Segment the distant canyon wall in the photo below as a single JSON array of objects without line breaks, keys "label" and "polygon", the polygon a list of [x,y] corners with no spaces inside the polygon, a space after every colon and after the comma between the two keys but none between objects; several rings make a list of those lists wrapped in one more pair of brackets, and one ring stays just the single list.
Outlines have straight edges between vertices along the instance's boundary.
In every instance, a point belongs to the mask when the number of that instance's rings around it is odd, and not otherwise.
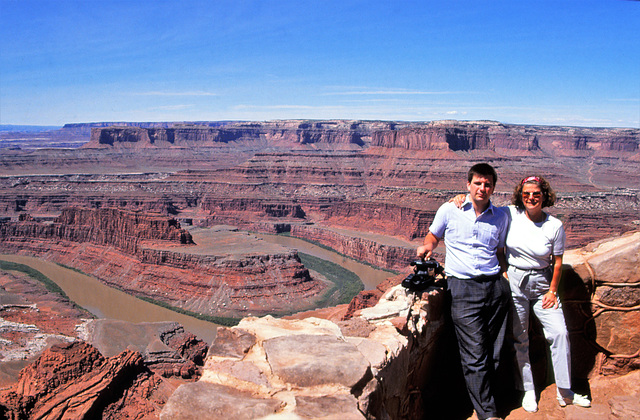
[{"label": "distant canyon wall", "polygon": [[[508,204],[513,186],[526,174],[541,174],[548,178],[560,197],[549,212],[562,218],[568,233],[568,247],[578,247],[598,239],[638,228],[640,203],[635,178],[640,160],[639,129],[560,127],[516,125],[487,121],[441,121],[420,123],[340,120],[324,121],[289,120],[260,122],[182,123],[92,123],[92,140],[83,149],[28,152],[9,151],[0,158],[0,168],[6,176],[0,177],[0,215],[14,220],[24,211],[41,220],[54,220],[65,207],[77,206],[95,209],[110,207],[147,212],[157,212],[198,225],[227,224],[250,230],[273,233],[290,232],[293,225],[309,225],[318,229],[334,227],[399,238],[408,242],[417,241],[425,235],[438,206],[456,194],[466,191],[466,171],[472,164],[483,160],[495,166],[500,178],[492,201],[498,205]],[[324,235],[323,243],[329,247],[335,232]],[[74,124],[65,130],[82,129]]]},{"label": "distant canyon wall", "polygon": [[398,147],[413,150],[443,150],[460,151],[483,150],[513,150],[536,151],[584,151],[588,150],[626,152],[637,152],[640,144],[640,130],[634,129],[533,126],[503,124],[491,122],[451,122],[441,121],[423,125],[407,126],[394,130],[380,131],[373,133],[371,146],[388,147]]},{"label": "distant canyon wall", "polygon": [[360,146],[364,145],[363,137],[367,135],[373,126],[388,126],[389,123],[371,123],[336,121],[320,121],[314,122],[303,121],[259,122],[230,124],[218,127],[190,124],[178,124],[171,127],[141,127],[121,126],[95,127],[91,129],[91,140],[82,147],[89,148],[110,146],[123,147],[162,147],[196,145],[202,147],[225,143],[245,141],[255,142],[260,141],[270,144],[288,143],[307,144],[321,143],[335,145],[347,145],[352,144]]},{"label": "distant canyon wall", "polygon": [[209,213],[213,221],[224,222],[239,222],[243,220],[245,225],[260,221],[277,219],[281,222],[289,221],[295,223],[307,222],[313,219],[329,226],[340,226],[405,238],[409,240],[424,237],[427,233],[429,224],[435,213],[434,211],[420,210],[389,203],[381,203],[362,201],[324,200],[300,200],[296,202],[278,201],[274,199],[207,197],[201,201],[201,208]]},{"label": "distant canyon wall", "polygon": [[291,232],[292,236],[319,243],[323,245],[331,248],[337,252],[359,261],[367,263],[377,267],[401,271],[406,269],[415,257],[416,250],[408,245],[404,246],[391,245],[358,236],[338,233],[330,229],[325,229],[320,227],[300,225],[291,225]]},{"label": "distant canyon wall", "polygon": [[298,144],[350,145],[364,147],[398,148],[412,150],[468,151],[475,150],[508,150],[533,152],[537,151],[574,152],[584,151],[637,153],[640,146],[640,129],[563,127],[505,124],[489,121],[462,122],[456,121],[440,121],[424,123],[408,123],[373,121],[291,121],[278,121],[227,124],[220,127],[197,125],[179,125],[156,127],[143,127],[121,126],[95,127],[91,128],[91,139],[84,148],[105,147],[163,147],[197,145],[202,146],[213,146],[217,144],[242,141],[261,141],[269,145],[276,145],[284,142]]}]

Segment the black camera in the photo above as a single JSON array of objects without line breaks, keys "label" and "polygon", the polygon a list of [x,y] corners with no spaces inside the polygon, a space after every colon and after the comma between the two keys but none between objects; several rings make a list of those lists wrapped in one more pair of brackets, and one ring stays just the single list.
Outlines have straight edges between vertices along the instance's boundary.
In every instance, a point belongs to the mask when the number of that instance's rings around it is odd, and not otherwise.
[{"label": "black camera", "polygon": [[410,262],[411,266],[414,266],[414,273],[408,275],[402,282],[402,286],[412,292],[423,291],[436,282],[436,275],[443,275],[443,268],[435,259],[431,259],[427,260],[421,260]]}]

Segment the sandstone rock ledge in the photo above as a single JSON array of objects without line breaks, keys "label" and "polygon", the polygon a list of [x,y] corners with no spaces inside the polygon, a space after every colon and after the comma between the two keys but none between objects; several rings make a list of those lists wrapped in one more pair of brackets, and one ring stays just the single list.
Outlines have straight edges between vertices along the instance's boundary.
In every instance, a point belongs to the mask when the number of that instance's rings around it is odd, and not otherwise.
[{"label": "sandstone rock ledge", "polygon": [[197,382],[183,385],[174,392],[161,413],[161,419],[219,418],[250,419],[306,419],[422,418],[422,404],[420,390],[432,364],[435,344],[444,327],[443,300],[444,294],[440,288],[419,296],[409,294],[399,285],[388,291],[374,307],[361,310],[351,320],[334,322],[317,318],[286,320],[269,317],[243,319],[238,326],[218,329],[216,339],[210,348],[201,379]]},{"label": "sandstone rock ledge", "polygon": [[[572,351],[575,346],[583,356],[581,360],[595,359],[595,373],[606,375],[626,373],[632,370],[640,369],[640,232],[630,232],[619,237],[595,242],[580,249],[570,251],[565,254],[565,263],[572,266],[572,270],[565,270],[564,279],[565,314],[568,326],[573,333]],[[579,290],[586,291],[589,295],[579,294]],[[580,365],[578,369],[587,370]],[[576,283],[582,287],[575,287]]]}]

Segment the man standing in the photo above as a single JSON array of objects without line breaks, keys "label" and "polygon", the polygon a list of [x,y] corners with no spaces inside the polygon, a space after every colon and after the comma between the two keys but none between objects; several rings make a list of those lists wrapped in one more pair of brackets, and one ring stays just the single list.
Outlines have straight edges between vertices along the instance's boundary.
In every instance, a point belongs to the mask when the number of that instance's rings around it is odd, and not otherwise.
[{"label": "man standing", "polygon": [[504,339],[510,292],[508,283],[500,274],[507,269],[504,254],[505,239],[508,227],[508,219],[505,213],[492,205],[490,200],[498,177],[493,167],[485,163],[473,165],[468,172],[467,186],[469,193],[460,210],[452,203],[443,204],[437,212],[422,245],[417,250],[418,257],[429,258],[444,236],[446,249],[445,270],[448,291],[451,296],[451,314],[458,343],[464,376],[470,397],[479,419],[497,418],[497,411],[492,387],[501,349]]}]

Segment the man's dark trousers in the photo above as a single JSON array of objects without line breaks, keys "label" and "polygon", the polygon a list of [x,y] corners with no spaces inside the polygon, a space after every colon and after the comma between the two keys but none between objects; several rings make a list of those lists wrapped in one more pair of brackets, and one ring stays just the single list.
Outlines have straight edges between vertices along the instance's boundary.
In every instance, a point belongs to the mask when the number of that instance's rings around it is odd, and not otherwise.
[{"label": "man's dark trousers", "polygon": [[470,279],[461,279],[451,276],[447,278],[447,286],[451,296],[451,313],[459,348],[463,372],[470,397],[479,419],[498,416],[492,387],[505,335],[507,316],[509,308],[510,291],[508,281],[499,275],[483,276]]}]

